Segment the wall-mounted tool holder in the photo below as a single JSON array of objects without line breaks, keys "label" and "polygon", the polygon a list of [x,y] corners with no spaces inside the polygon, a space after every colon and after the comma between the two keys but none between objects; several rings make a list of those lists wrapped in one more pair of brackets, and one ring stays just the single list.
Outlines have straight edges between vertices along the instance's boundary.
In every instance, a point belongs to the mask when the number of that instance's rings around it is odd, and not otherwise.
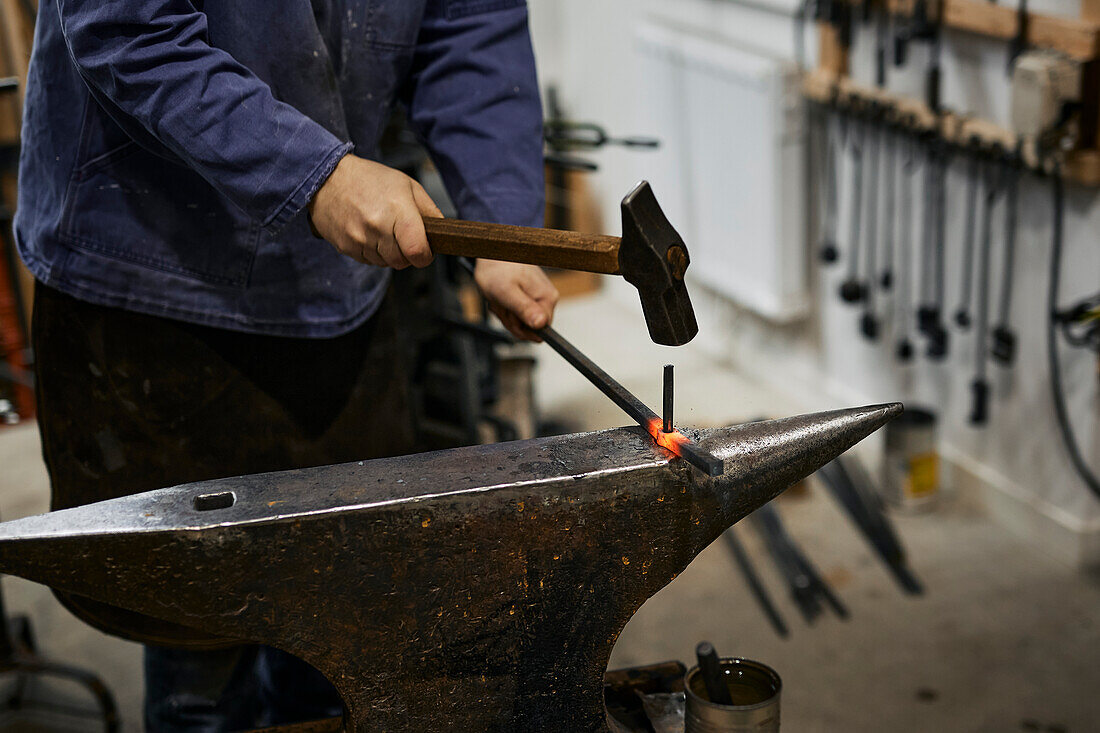
[{"label": "wall-mounted tool holder", "polygon": [[[884,89],[856,83],[848,75],[852,29],[846,24],[859,22],[860,13],[819,12],[819,61],[817,69],[805,76],[804,93],[810,100],[843,108],[874,103],[895,110],[896,116],[907,118],[917,130],[933,134],[960,148],[975,143],[1019,151],[1023,165],[1036,170],[1043,168],[1041,149],[1059,148],[1064,154],[1062,172],[1067,180],[1086,186],[1100,186],[1100,0],[1083,0],[1084,19],[1054,17],[977,0],[864,0],[862,7],[892,18],[895,29],[893,58],[898,64],[904,60],[909,42],[925,42],[938,49],[940,31],[947,29],[1011,41],[1014,96],[1024,95],[1017,107],[1027,110],[1034,99],[1053,108],[1041,119],[1061,121],[1059,139],[1043,139],[1036,133],[1034,115],[1018,123],[1026,134],[946,109],[940,105],[938,61],[933,50],[924,99],[900,96]],[[831,0],[835,5],[845,0]]]}]

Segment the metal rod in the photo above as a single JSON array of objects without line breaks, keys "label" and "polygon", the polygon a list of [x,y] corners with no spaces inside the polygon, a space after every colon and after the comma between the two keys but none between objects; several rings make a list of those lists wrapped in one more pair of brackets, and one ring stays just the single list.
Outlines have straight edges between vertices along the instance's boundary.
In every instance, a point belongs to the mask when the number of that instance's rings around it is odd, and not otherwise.
[{"label": "metal rod", "polygon": [[674,367],[671,363],[664,366],[663,383],[663,431],[665,434],[674,432],[673,421],[674,393]]},{"label": "metal rod", "polygon": [[708,642],[702,642],[697,645],[696,652],[697,662],[705,685],[707,696],[710,702],[720,705],[732,706],[733,703],[717,653],[713,645]]},{"label": "metal rod", "polygon": [[665,433],[661,431],[663,419],[654,412],[559,334],[552,327],[547,327],[538,332],[539,336],[616,404],[648,431],[657,443],[711,476],[722,475],[725,463],[678,432]]}]

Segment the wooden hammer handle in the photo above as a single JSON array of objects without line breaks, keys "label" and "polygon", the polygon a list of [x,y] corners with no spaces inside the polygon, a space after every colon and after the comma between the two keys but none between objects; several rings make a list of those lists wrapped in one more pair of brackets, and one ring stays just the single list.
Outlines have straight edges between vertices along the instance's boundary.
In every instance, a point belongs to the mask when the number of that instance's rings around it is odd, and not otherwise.
[{"label": "wooden hammer handle", "polygon": [[574,232],[474,222],[455,219],[425,218],[425,227],[429,244],[434,253],[499,260],[558,268],[608,274],[619,274],[619,237],[584,234]]}]

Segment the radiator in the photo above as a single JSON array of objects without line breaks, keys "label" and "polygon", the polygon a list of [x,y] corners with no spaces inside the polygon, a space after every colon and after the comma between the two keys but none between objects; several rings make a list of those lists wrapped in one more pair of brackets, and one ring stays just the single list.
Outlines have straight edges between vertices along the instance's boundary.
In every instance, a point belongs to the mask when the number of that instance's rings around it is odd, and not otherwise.
[{"label": "radiator", "polygon": [[657,155],[647,157],[646,174],[669,217],[686,241],[693,260],[688,278],[773,321],[791,321],[806,314],[809,301],[805,206],[805,140],[797,71],[792,63],[701,32],[643,23],[636,34],[635,49],[639,83],[638,110],[639,127],[660,137],[664,146]]}]

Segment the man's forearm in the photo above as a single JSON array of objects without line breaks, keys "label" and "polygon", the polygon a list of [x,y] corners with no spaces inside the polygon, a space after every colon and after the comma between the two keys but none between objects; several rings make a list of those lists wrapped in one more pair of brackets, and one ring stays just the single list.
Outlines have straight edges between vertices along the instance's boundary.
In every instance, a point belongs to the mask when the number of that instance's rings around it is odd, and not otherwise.
[{"label": "man's forearm", "polygon": [[543,213],[544,181],[542,150],[542,111],[525,7],[520,1],[512,8],[447,17],[439,1],[429,3],[405,99],[411,122],[424,139],[463,218],[529,226],[541,226]]},{"label": "man's forearm", "polygon": [[96,99],[134,139],[150,147],[161,147],[187,164],[262,225],[276,227],[287,222],[304,207],[350,146],[297,110],[276,100],[267,84],[225,52],[209,45],[206,16],[187,0],[58,0],[58,9],[67,46],[75,64]]}]

